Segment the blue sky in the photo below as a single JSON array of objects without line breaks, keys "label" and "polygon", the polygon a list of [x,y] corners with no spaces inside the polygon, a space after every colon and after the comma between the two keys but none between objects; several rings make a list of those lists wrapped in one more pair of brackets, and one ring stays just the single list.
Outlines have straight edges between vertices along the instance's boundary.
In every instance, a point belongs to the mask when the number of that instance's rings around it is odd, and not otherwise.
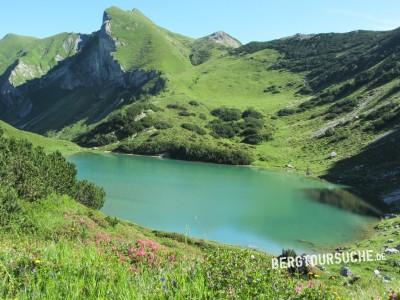
[{"label": "blue sky", "polygon": [[89,33],[98,29],[101,23],[102,13],[105,8],[113,5],[126,9],[137,8],[159,25],[173,31],[193,37],[200,37],[219,30],[224,30],[244,42],[255,40],[269,40],[299,33],[342,32],[360,29],[379,30],[389,30],[400,26],[400,0],[245,0],[203,0],[199,1],[171,0],[166,1],[158,0],[56,0],[11,0],[1,3],[0,22],[0,38],[8,33],[45,37],[62,32],[76,32]]}]

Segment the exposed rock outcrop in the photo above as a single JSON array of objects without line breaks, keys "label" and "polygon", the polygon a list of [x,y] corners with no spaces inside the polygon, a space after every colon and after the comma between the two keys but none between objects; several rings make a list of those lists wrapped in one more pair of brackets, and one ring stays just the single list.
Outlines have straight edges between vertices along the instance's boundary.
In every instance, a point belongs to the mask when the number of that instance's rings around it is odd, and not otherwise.
[{"label": "exposed rock outcrop", "polygon": [[208,40],[224,46],[227,47],[233,48],[237,48],[241,46],[242,45],[241,42],[236,39],[230,35],[222,31],[217,31],[219,32],[212,33],[212,34],[205,37]]},{"label": "exposed rock outcrop", "polygon": [[[159,72],[137,69],[126,72],[114,57],[118,44],[117,39],[113,37],[111,17],[105,12],[103,18],[103,22],[100,30],[89,35],[79,35],[65,40],[62,46],[66,52],[75,54],[65,58],[59,54],[55,55],[56,66],[50,70],[40,70],[30,66],[19,60],[0,77],[0,102],[6,109],[0,112],[0,117],[18,127],[35,131],[41,132],[40,123],[46,123],[46,119],[51,119],[51,126],[58,130],[73,123],[80,119],[97,120],[104,117],[115,108],[124,103],[124,99],[135,97],[142,92],[142,90],[146,85],[146,92],[156,93],[164,87],[165,83]],[[62,115],[55,120],[52,111],[59,113],[60,105],[66,106],[67,113]],[[22,78],[27,81],[20,85],[15,84],[13,78]]]}]

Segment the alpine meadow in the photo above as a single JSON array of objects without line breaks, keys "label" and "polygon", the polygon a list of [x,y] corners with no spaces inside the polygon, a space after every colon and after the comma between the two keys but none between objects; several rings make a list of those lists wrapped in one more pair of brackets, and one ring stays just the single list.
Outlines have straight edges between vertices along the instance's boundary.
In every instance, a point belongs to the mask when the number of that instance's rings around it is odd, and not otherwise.
[{"label": "alpine meadow", "polygon": [[[222,30],[197,39],[172,32],[157,25],[137,9],[126,11],[114,6],[104,10],[101,28],[92,34],[62,33],[42,39],[8,33],[0,41],[0,299],[400,299],[400,116],[400,29],[385,31],[360,30],[344,33],[299,34],[271,41],[243,43]],[[351,253],[349,260],[337,264],[328,262],[308,263],[306,254]],[[286,263],[301,257],[301,264],[278,269],[272,266],[275,257]],[[359,262],[361,250],[378,253],[377,259]]]}]

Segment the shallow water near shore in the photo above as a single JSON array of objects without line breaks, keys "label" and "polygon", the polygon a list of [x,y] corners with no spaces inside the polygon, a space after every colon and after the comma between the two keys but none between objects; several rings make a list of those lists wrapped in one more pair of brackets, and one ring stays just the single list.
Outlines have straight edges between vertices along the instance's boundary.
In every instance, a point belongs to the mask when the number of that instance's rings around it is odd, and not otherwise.
[{"label": "shallow water near shore", "polygon": [[284,248],[292,248],[298,251],[312,251],[316,249],[327,248],[362,238],[377,220],[371,215],[375,212],[366,204],[337,186],[324,182],[282,172],[273,172],[254,168],[198,163],[147,157],[107,154],[81,153],[68,158],[77,165],[79,178],[90,180],[104,187],[107,193],[107,198],[103,211],[108,215],[131,221],[137,224],[157,230],[182,233],[189,236],[231,244],[257,248],[277,255]]}]

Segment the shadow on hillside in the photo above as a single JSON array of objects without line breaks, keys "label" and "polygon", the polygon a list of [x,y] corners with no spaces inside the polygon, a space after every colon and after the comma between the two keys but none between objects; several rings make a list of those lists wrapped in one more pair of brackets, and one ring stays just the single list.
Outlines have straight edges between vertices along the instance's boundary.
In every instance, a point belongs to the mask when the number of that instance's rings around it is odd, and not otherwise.
[{"label": "shadow on hillside", "polygon": [[389,133],[367,146],[357,155],[339,161],[332,167],[324,178],[330,181],[350,186],[351,191],[357,194],[373,206],[383,210],[388,210],[388,206],[382,202],[382,195],[399,188],[400,186],[400,129]]},{"label": "shadow on hillside", "polygon": [[377,217],[383,214],[382,212],[371,205],[364,201],[359,197],[353,194],[345,189],[339,188],[335,188],[333,189],[304,189],[303,192],[307,197],[307,198],[317,202],[335,207],[339,209],[351,212],[356,214]]},{"label": "shadow on hillside", "polygon": [[[44,133],[50,130],[59,130],[80,121],[87,125],[95,123],[102,119],[114,110],[139,98],[143,95],[156,94],[165,88],[165,80],[159,72],[136,69],[128,72],[122,71],[120,65],[111,57],[105,58],[99,51],[99,37],[94,33],[85,43],[82,47],[82,51],[61,61],[42,77],[30,80],[17,87],[10,87],[5,95],[0,95],[0,103],[3,102],[0,118],[18,128],[40,133]],[[8,83],[8,77],[2,76],[0,80],[0,87]],[[18,61],[11,66],[13,70]]]}]

